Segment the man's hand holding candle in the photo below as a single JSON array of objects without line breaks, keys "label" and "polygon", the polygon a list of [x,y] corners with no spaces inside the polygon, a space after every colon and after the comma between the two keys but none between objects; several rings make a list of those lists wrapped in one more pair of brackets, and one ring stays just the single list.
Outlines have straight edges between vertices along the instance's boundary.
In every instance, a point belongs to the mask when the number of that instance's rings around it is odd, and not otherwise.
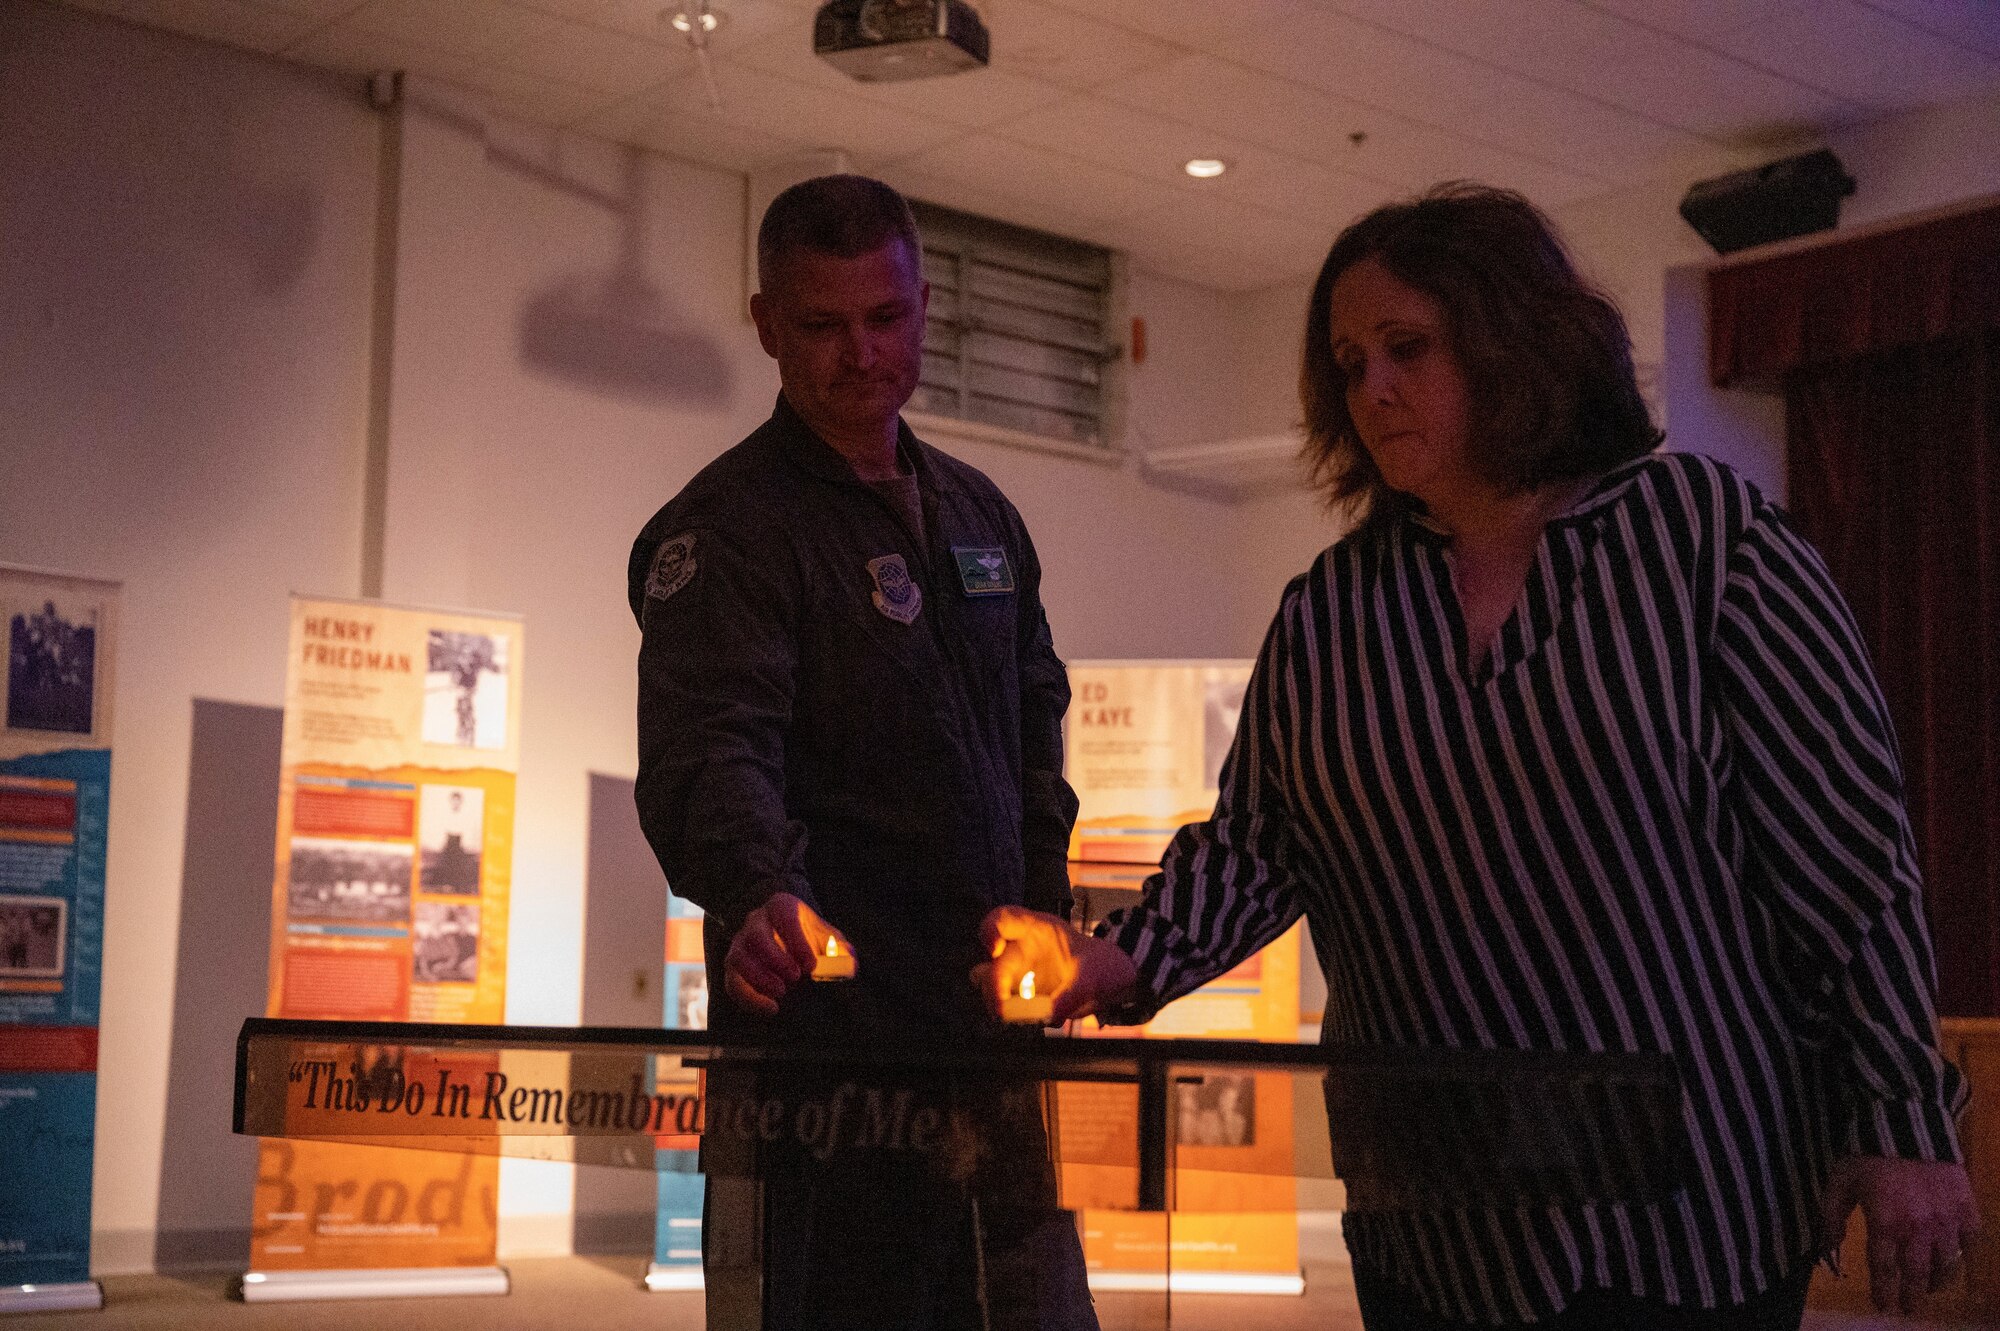
[{"label": "man's hand holding candle", "polygon": [[1117,1005],[1136,985],[1136,970],[1130,957],[1111,942],[1079,934],[1057,916],[1006,905],[988,913],[981,925],[981,940],[993,959],[972,969],[972,980],[991,1012],[1003,1020],[1055,1025]]},{"label": "man's hand holding candle", "polygon": [[748,915],[729,945],[724,971],[726,993],[749,1009],[766,1016],[775,1014],[785,994],[803,979],[844,979],[853,977],[856,964],[855,951],[843,935],[797,897],[780,891]]}]

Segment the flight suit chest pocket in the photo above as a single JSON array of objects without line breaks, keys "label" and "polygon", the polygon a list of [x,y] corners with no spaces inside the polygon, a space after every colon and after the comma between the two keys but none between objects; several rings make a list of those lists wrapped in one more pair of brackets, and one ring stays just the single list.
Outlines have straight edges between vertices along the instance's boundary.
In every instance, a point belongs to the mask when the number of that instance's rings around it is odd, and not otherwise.
[{"label": "flight suit chest pocket", "polygon": [[951,597],[954,617],[962,624],[972,653],[988,678],[1006,679],[1014,656],[1019,610],[1014,559],[1003,545],[953,544],[939,571],[940,580],[948,580],[938,594]]}]

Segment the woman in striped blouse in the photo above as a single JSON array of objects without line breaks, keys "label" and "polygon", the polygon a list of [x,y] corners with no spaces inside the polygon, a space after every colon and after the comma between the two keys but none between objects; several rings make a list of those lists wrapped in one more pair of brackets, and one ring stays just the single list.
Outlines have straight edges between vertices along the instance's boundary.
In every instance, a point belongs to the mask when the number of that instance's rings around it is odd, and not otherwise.
[{"label": "woman in striped blouse", "polygon": [[1140,904],[1082,939],[1051,918],[1005,908],[985,923],[997,960],[974,976],[994,1001],[1024,968],[1058,978],[1057,1020],[1092,1012],[1130,1024],[1237,964],[1306,916],[1329,984],[1328,1043],[1669,1053],[1680,1071],[1692,1151],[1686,1186],[1666,1201],[1353,1214],[1345,1226],[1365,1323],[1372,1331],[1469,1326],[1797,1328],[1813,1261],[1863,1208],[1876,1301],[1902,1305],[1948,1278],[1975,1220],[1955,1127],[1965,1088],[1936,1045],[1933,966],[1892,733],[1856,627],[1818,558],[1776,506],[1726,467],[1693,454],[1658,452],[1619,314],[1576,273],[1545,219],[1517,194],[1459,184],[1369,214],[1336,240],[1310,298],[1301,388],[1315,478],[1333,500],[1354,502],[1360,521],[1287,588],[1260,655],[1212,818],[1180,832]]}]

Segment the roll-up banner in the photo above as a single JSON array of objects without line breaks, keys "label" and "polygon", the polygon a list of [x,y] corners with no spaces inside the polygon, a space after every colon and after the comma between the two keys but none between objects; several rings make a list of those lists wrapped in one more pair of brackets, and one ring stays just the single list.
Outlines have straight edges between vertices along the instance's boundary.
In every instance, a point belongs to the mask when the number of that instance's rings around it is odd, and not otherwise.
[{"label": "roll-up banner", "polygon": [[[662,1135],[656,1143],[658,1170],[655,1252],[644,1283],[653,1291],[703,1289],[702,1230],[704,1206],[704,1178],[692,1170],[692,1150],[685,1138]],[[665,945],[663,1024],[669,1029],[693,1030],[707,1028],[708,978],[703,949],[703,912],[691,902],[669,895]],[[658,1094],[681,1095],[700,1088],[688,1085],[690,1074],[673,1060],[658,1060],[655,1089]],[[684,1153],[678,1161],[670,1152]]]},{"label": "roll-up banner", "polygon": [[[502,1022],[521,700],[524,628],[517,617],[293,597],[273,894],[268,1014],[277,1017],[489,1024]],[[505,1292],[508,1279],[496,1263],[498,1161],[486,1156],[428,1157],[423,1153],[325,1143],[261,1142],[246,1300]],[[348,1069],[376,1113],[410,1114],[422,1087],[387,1057]]]},{"label": "roll-up banner", "polygon": [[0,627],[5,630],[4,716],[0,716],[0,1312],[101,1308],[101,1290],[90,1278],[91,1199],[118,584],[0,564]]},{"label": "roll-up banner", "polygon": [[[1066,721],[1066,773],[1081,803],[1071,848],[1071,879],[1088,914],[1124,903],[1157,867],[1175,831],[1212,813],[1221,769],[1235,734],[1251,669],[1248,661],[1071,663],[1072,702]],[[1081,1211],[1086,1261],[1094,1288],[1151,1290],[1166,1282],[1175,1292],[1302,1293],[1295,1182],[1283,1164],[1293,1157],[1296,1109],[1291,1078],[1246,1072],[1213,1075],[1177,1087],[1173,1115],[1184,1189],[1225,1188],[1214,1197],[1187,1197],[1165,1230],[1159,1217],[1111,1210]],[[1297,1041],[1301,930],[1294,928],[1234,970],[1168,1006],[1140,1034]],[[1126,1111],[1115,1087],[1064,1096],[1063,1133],[1085,1139]],[[1209,1210],[1227,1196],[1251,1208],[1239,1214]]]}]

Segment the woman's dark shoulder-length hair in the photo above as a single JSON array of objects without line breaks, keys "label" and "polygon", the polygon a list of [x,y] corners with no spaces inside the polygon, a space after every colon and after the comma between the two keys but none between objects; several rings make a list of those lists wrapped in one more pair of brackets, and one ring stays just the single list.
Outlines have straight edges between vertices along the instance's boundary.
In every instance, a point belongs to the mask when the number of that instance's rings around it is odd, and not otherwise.
[{"label": "woman's dark shoulder-length hair", "polygon": [[1367,513],[1380,514],[1394,497],[1360,441],[1346,404],[1345,378],[1332,353],[1329,297],[1338,278],[1356,263],[1373,257],[1398,279],[1443,305],[1451,347],[1467,377],[1471,433],[1485,479],[1509,491],[1598,473],[1652,451],[1661,440],[1636,383],[1627,328],[1611,300],[1579,275],[1546,217],[1517,192],[1462,182],[1439,185],[1415,199],[1378,208],[1345,229],[1334,242],[1314,284],[1308,309],[1300,383],[1306,442],[1302,452],[1313,484],[1332,505],[1361,500]]}]

